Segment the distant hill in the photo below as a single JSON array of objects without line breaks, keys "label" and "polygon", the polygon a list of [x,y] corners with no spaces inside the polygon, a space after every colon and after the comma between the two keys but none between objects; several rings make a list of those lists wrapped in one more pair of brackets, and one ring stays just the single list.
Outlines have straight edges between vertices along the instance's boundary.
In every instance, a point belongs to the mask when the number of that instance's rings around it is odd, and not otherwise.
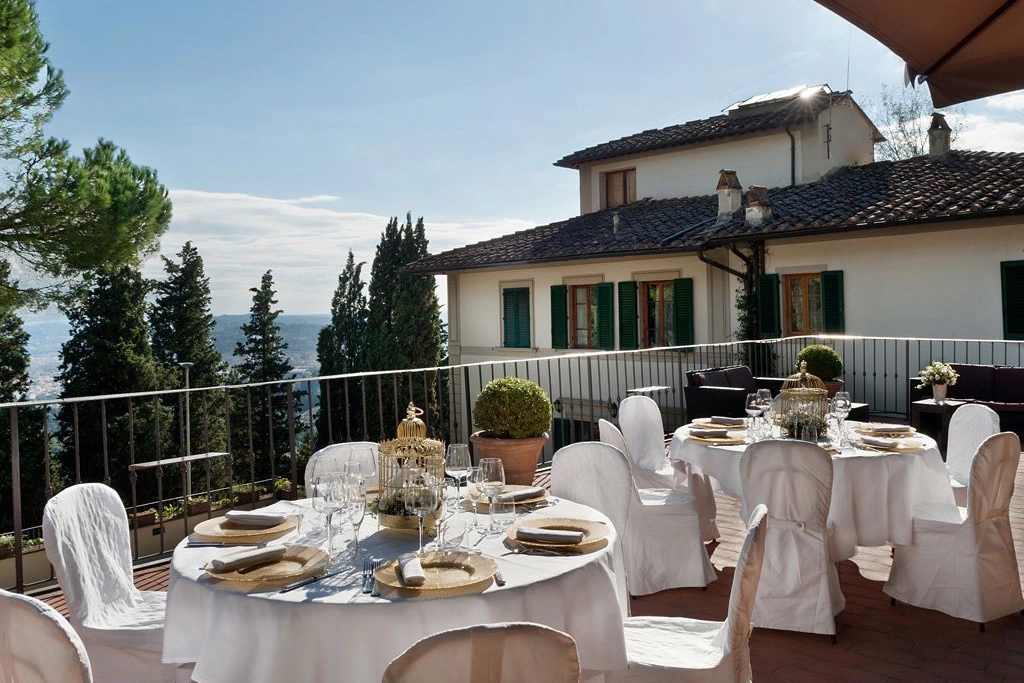
[{"label": "distant hill", "polygon": [[[33,398],[55,398],[61,390],[54,377],[59,370],[61,345],[68,339],[68,321],[61,315],[24,315],[26,330],[30,336],[28,347],[31,358],[30,374],[33,381]],[[329,322],[330,315],[289,315],[283,314],[278,317],[278,323],[288,346],[287,353],[297,376],[316,375],[320,369],[316,356],[316,344],[319,330]],[[215,317],[214,338],[217,349],[228,364],[238,360],[232,355],[236,343],[242,340],[241,325],[249,319],[247,315],[223,315]]]}]

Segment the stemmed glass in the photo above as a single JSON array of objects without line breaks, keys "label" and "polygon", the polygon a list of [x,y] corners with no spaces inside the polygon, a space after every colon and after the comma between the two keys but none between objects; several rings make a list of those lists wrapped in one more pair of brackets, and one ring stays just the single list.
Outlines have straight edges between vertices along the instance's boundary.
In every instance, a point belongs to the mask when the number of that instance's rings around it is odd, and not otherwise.
[{"label": "stemmed glass", "polygon": [[467,493],[470,499],[474,515],[472,528],[476,529],[479,527],[478,520],[478,511],[477,506],[482,493],[480,486],[483,481],[482,477],[483,475],[481,467],[477,466],[470,466],[467,471]]},{"label": "stemmed glass", "polygon": [[772,434],[772,427],[770,418],[773,405],[773,398],[770,389],[763,388],[757,390],[757,400],[761,407],[762,411],[763,434],[764,438],[771,438]]},{"label": "stemmed glass", "polygon": [[750,419],[750,424],[747,441],[751,443],[756,441],[755,434],[755,430],[757,426],[757,417],[762,413],[762,407],[756,393],[747,393],[745,403],[745,411]]},{"label": "stemmed glass", "polygon": [[443,494],[443,487],[430,475],[425,473],[423,477],[408,483],[403,489],[405,509],[414,513],[418,516],[419,544],[418,553],[422,554],[424,549],[423,534],[424,518],[426,514],[436,510]]},{"label": "stemmed glass", "polygon": [[844,422],[849,414],[852,407],[851,395],[847,391],[837,391],[833,399],[832,408],[837,420],[837,427],[839,434],[839,441],[838,446],[841,450],[847,443],[844,426]]},{"label": "stemmed glass", "polygon": [[446,477],[443,481],[443,496],[444,500],[442,516],[438,526],[437,546],[439,550],[444,550],[448,544],[446,538],[448,521],[457,511],[458,506],[460,502],[460,489],[458,480],[452,477]]},{"label": "stemmed glass", "polygon": [[312,502],[314,509],[324,515],[327,532],[327,554],[333,561],[333,515],[344,507],[345,502],[344,475],[337,473],[316,475],[313,480]]},{"label": "stemmed glass", "polygon": [[366,495],[367,491],[365,483],[357,476],[350,475],[346,481],[345,514],[346,518],[353,525],[355,547],[353,557],[368,554],[364,549],[360,549],[359,542],[360,526],[364,519],[366,510]]},{"label": "stemmed glass", "polygon": [[490,523],[486,533],[498,533],[500,530],[494,518],[494,498],[505,489],[505,478],[502,460],[498,458],[484,458],[480,460],[481,480],[479,487],[483,494],[487,496],[489,505],[489,517]]},{"label": "stemmed glass", "polygon": [[457,484],[461,485],[461,482],[465,479],[472,464],[468,446],[467,444],[452,443],[448,445],[446,452],[445,465],[445,472],[447,476],[454,478]]},{"label": "stemmed glass", "polygon": [[360,480],[369,490],[373,484],[373,479],[376,472],[376,454],[374,449],[369,446],[359,446],[352,449],[345,467],[345,471],[350,474],[357,475]]}]

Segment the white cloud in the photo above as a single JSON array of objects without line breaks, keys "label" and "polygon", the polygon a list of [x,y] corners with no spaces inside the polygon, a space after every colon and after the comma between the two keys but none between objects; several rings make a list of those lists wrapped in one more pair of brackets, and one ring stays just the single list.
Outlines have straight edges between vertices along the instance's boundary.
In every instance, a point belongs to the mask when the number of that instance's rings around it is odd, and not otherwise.
[{"label": "white cloud", "polygon": [[982,114],[966,114],[963,118],[963,128],[955,144],[956,148],[974,150],[1010,152],[1024,152],[1024,123],[1013,120],[1002,120]]},{"label": "white cloud", "polygon": [[[390,215],[339,211],[314,205],[337,200],[328,194],[292,199],[276,199],[236,193],[218,193],[190,190],[170,190],[175,215],[161,242],[161,253],[171,258],[190,240],[202,256],[211,285],[214,314],[248,312],[251,302],[250,288],[258,286],[263,272],[272,269],[279,300],[278,307],[290,314],[329,312],[330,300],[350,248],[357,261],[365,261],[364,278],[368,280],[375,250]],[[425,223],[432,254],[535,226],[527,220],[502,218],[494,221]],[[146,276],[163,278],[162,261],[156,256],[145,265]],[[445,292],[442,278],[437,291],[444,304]]]},{"label": "white cloud", "polygon": [[1011,111],[1019,113],[1024,113],[1024,92],[1020,91],[1002,94],[990,97],[982,101],[986,107]]}]

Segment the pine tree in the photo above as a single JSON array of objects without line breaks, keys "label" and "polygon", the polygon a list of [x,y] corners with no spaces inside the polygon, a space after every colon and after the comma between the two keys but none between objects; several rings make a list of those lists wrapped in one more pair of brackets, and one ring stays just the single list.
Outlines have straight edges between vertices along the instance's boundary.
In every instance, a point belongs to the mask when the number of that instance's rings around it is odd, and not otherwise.
[{"label": "pine tree", "polygon": [[[249,321],[241,326],[245,341],[236,343],[234,355],[243,360],[234,369],[242,381],[249,383],[275,382],[286,378],[293,368],[286,354],[287,344],[276,321],[282,310],[273,308],[277,302],[272,273],[269,269],[262,277],[260,287],[250,289],[253,295]],[[255,387],[235,402],[234,426],[251,430],[256,479],[265,479],[275,474],[290,474],[290,462],[285,460],[290,454],[287,389],[279,383],[264,387]],[[294,392],[293,411],[299,400],[298,392]],[[235,451],[242,442],[235,438]],[[252,425],[248,425],[250,413],[252,417]]]},{"label": "pine tree", "polygon": [[[365,284],[362,278],[363,262],[355,264],[353,252],[349,251],[346,264],[338,279],[338,284],[332,299],[330,324],[321,329],[318,337],[317,350],[321,376],[327,376],[357,372],[361,369],[368,312]],[[352,394],[359,391],[359,383],[342,380],[321,381],[317,442],[319,448],[330,442],[364,438],[362,413],[357,404],[353,410]]]},{"label": "pine tree", "polygon": [[[150,332],[145,315],[148,286],[138,271],[129,266],[99,274],[79,305],[64,309],[70,323],[70,338],[62,346],[59,379],[63,386],[61,399],[156,390],[161,386],[162,372],[151,351]],[[59,416],[59,433],[63,443],[62,464],[69,474],[75,473],[75,480],[110,482],[128,504],[131,500],[128,466],[130,462],[150,461],[165,457],[173,436],[170,429],[173,411],[155,400],[118,399],[101,402],[93,401],[78,404],[77,415],[73,405],[63,406]],[[152,501],[156,488],[154,478],[142,474],[138,479],[140,501]],[[165,497],[181,487],[174,476],[164,479]],[[104,445],[109,462],[104,462]],[[106,424],[106,443],[102,432]]]}]

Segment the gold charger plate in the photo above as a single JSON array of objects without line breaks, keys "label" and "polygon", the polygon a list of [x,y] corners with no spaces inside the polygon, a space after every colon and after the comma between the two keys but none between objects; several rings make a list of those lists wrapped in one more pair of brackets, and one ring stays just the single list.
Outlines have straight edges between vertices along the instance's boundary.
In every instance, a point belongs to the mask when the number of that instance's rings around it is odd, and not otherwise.
[{"label": "gold charger plate", "polygon": [[859,434],[867,436],[890,438],[900,438],[912,436],[917,433],[916,429],[910,426],[907,430],[896,431],[876,430],[863,427],[858,427],[853,430]]},{"label": "gold charger plate", "polygon": [[[571,553],[587,553],[605,547],[609,533],[608,525],[596,521],[570,518],[536,518],[534,519],[524,519],[509,527],[506,533],[508,540],[515,544],[528,548],[543,549]],[[526,540],[518,538],[518,528],[562,530],[584,532],[584,539],[577,544],[552,543],[540,541]]]},{"label": "gold charger plate", "polygon": [[223,516],[201,521],[195,527],[192,535],[196,540],[229,542],[233,540],[249,542],[260,542],[277,538],[294,528],[297,522],[295,517],[289,516],[283,523],[270,527],[258,527],[241,525],[230,521]]},{"label": "gold charger plate", "polygon": [[437,598],[481,592],[491,585],[497,569],[496,563],[491,559],[482,555],[460,552],[428,552],[421,555],[420,560],[426,579],[425,583],[419,586],[408,586],[403,583],[397,559],[389,561],[377,569],[374,575],[382,595],[389,596],[421,598]]},{"label": "gold charger plate", "polygon": [[[545,490],[543,495],[527,499],[514,501],[516,505],[531,505],[547,501],[549,498],[549,493]],[[533,486],[508,484],[501,493],[512,493],[529,488],[536,488]],[[486,496],[482,496],[476,503],[479,511],[486,511],[490,508]],[[468,502],[471,510],[473,503],[467,492],[463,494],[464,500]]]},{"label": "gold charger plate", "polygon": [[209,564],[205,568],[208,575],[214,578],[228,581],[259,582],[271,582],[298,579],[313,575],[322,569],[329,559],[328,554],[320,549],[298,545],[287,545],[285,554],[269,562],[225,572],[213,572]]},{"label": "gold charger plate", "polygon": [[713,445],[736,445],[745,443],[745,439],[742,437],[700,437],[689,435],[686,437],[697,442]]},{"label": "gold charger plate", "polygon": [[716,429],[727,429],[731,431],[742,431],[747,429],[747,424],[735,425],[727,425],[713,422],[710,418],[695,418],[692,422],[692,424],[700,426],[701,428]]},{"label": "gold charger plate", "polygon": [[879,445],[865,443],[864,441],[860,440],[855,442],[857,447],[865,450],[898,453],[912,453],[924,450],[925,444],[919,441],[908,441],[897,443],[887,447]]}]

